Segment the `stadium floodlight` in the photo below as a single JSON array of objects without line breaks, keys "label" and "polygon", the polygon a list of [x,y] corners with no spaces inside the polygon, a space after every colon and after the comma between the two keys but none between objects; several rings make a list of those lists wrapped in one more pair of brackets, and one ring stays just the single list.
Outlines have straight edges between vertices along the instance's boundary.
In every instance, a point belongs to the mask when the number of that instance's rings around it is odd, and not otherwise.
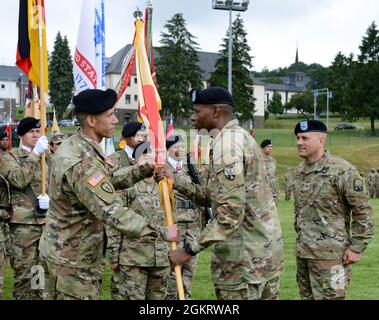
[{"label": "stadium floodlight", "polygon": [[238,1],[230,0],[212,0],[213,9],[222,10],[229,10],[229,33],[228,64],[228,90],[232,95],[232,44],[233,40],[232,33],[232,12],[235,11],[243,12],[247,10],[250,0],[242,0]]}]

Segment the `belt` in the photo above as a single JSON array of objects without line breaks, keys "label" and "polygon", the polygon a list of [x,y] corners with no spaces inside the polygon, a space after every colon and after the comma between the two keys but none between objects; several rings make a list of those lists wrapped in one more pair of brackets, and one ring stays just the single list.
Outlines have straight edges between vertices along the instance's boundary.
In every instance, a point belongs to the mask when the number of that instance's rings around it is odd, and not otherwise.
[{"label": "belt", "polygon": [[176,201],[176,205],[178,209],[196,209],[196,205],[193,202],[189,200],[188,201],[184,201],[178,200],[180,201]]}]

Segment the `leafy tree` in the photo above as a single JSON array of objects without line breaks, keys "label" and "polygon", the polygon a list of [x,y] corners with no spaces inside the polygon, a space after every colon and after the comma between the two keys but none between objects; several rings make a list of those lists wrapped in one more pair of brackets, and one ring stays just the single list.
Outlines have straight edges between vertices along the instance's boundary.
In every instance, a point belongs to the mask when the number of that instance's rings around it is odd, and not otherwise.
[{"label": "leafy tree", "polygon": [[276,92],[273,95],[272,100],[270,100],[270,101],[267,108],[269,112],[276,115],[279,114],[283,114],[284,110],[284,108],[282,102],[282,98],[280,94]]},{"label": "leafy tree", "polygon": [[372,135],[376,135],[375,126],[375,119],[378,119],[379,115],[379,32],[374,21],[368,28],[360,46],[360,54],[358,57],[358,61],[353,64],[353,70],[352,80],[350,84],[350,98],[351,104],[354,108],[353,111],[355,115],[362,116],[367,116],[370,118]]},{"label": "leafy tree", "polygon": [[[284,109],[289,110],[293,108],[296,108],[301,114],[306,115],[313,114],[314,107],[313,102],[313,96],[311,90],[304,91],[306,92],[296,94],[291,97],[290,101],[285,104]],[[322,111],[321,110],[320,111],[318,107],[318,112]]]},{"label": "leafy tree", "polygon": [[194,41],[195,37],[186,29],[186,23],[182,13],[177,13],[164,25],[168,32],[162,32],[160,43],[163,45],[157,49],[160,57],[157,63],[157,79],[160,95],[162,99],[163,109],[166,114],[172,113],[174,117],[181,116],[188,117],[192,106],[189,96],[189,92],[191,88],[197,88],[202,87],[201,76],[201,71],[197,64],[199,60],[197,52],[198,44]]},{"label": "leafy tree", "polygon": [[[253,82],[251,76],[251,71],[252,66],[250,53],[251,49],[248,44],[246,39],[247,33],[244,28],[243,21],[239,15],[238,15],[232,25],[233,49],[232,64],[232,93],[235,104],[235,110],[240,120],[246,121],[253,118],[254,109]],[[229,44],[228,37],[229,33],[228,32],[222,43],[219,58],[216,63],[214,72],[211,77],[210,81],[211,85],[219,86],[227,88],[228,80],[228,48]]]},{"label": "leafy tree", "polygon": [[73,64],[69,46],[66,36],[63,39],[59,31],[55,40],[53,52],[49,58],[49,87],[50,99],[55,108],[58,117],[61,118],[72,98],[72,92],[74,84],[73,75]]}]

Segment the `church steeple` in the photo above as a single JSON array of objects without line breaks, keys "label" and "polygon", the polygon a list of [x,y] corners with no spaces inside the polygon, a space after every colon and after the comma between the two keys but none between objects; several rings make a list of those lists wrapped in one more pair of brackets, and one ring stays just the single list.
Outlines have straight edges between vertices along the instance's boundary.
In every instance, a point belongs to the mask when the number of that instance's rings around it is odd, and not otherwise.
[{"label": "church steeple", "polygon": [[299,66],[298,51],[298,42],[297,44],[296,50],[295,65],[295,72],[299,72]]}]

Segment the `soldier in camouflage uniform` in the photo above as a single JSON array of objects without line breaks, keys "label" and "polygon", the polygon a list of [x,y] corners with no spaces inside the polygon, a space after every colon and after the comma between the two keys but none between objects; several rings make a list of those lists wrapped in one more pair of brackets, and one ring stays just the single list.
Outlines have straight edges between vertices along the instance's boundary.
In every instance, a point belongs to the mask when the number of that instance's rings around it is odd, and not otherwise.
[{"label": "soldier in camouflage uniform", "polygon": [[3,156],[0,166],[0,173],[9,182],[11,200],[12,214],[9,223],[10,232],[11,254],[10,260],[11,266],[14,272],[14,279],[13,298],[19,300],[42,299],[44,294],[44,269],[39,258],[38,246],[44,222],[44,217],[49,205],[49,196],[41,196],[41,178],[40,155],[48,149],[48,142],[46,137],[40,135],[40,121],[31,117],[27,117],[20,121],[17,132],[20,137],[22,145],[16,152],[9,153]]},{"label": "soldier in camouflage uniform", "polygon": [[[167,290],[167,282],[170,272],[170,264],[168,258],[169,244],[160,237],[156,239],[152,238],[134,239],[119,233],[114,229],[108,228],[108,250],[110,254],[113,269],[111,284],[111,290],[112,298],[116,300],[164,300]],[[157,184],[152,176],[139,182],[131,187],[122,191],[121,196],[124,201],[125,206],[129,207],[152,224],[158,227],[163,227],[164,221],[164,212],[160,203],[160,195]],[[134,149],[132,156],[138,164],[146,161],[146,154],[151,152],[150,144],[147,142],[143,142]]]},{"label": "soldier in camouflage uniform", "polygon": [[373,167],[369,173],[368,172],[367,179],[369,195],[370,198],[373,198],[375,193],[374,178],[375,170]]},{"label": "soldier in camouflage uniform", "polygon": [[0,156],[2,156],[6,153],[8,152],[8,145],[9,137],[8,132],[6,132],[2,129],[0,129]]},{"label": "soldier in camouflage uniform", "polygon": [[374,186],[375,194],[375,198],[379,198],[379,169],[378,167],[374,176]]},{"label": "soldier in camouflage uniform", "polygon": [[232,96],[224,89],[219,87],[210,87],[204,90],[191,90],[198,129],[205,129],[212,133],[217,133],[211,145],[210,156],[209,175],[204,187],[194,184],[188,179],[180,175],[174,176],[167,167],[157,171],[156,176],[158,180],[164,175],[173,180],[174,186],[177,190],[200,205],[212,208],[214,217],[202,231],[194,246],[186,244],[185,248],[172,251],[169,256],[172,264],[181,265],[212,244],[212,253],[211,270],[217,298],[222,300],[241,299],[277,299],[279,294],[279,276],[283,269],[283,244],[281,228],[275,203],[271,192],[259,146],[247,131],[241,128],[234,117]]},{"label": "soldier in camouflage uniform", "polygon": [[48,165],[48,167],[51,167],[52,163],[52,160],[61,143],[68,137],[66,133],[53,132],[49,142],[49,152],[46,157],[46,161]]},{"label": "soldier in camouflage uniform", "polygon": [[[201,226],[200,212],[196,205],[182,194],[176,190],[174,190],[175,196],[175,206],[174,217],[179,229],[181,237],[179,246],[182,247],[187,243],[194,247],[197,238],[200,236]],[[171,135],[166,142],[166,148],[168,153],[167,162],[171,167],[175,175],[180,175],[190,180],[188,165],[183,163],[186,155],[186,152],[182,136],[178,135]],[[197,261],[197,255],[194,258],[182,265],[182,274],[185,296],[186,300],[191,299],[192,282],[194,277]],[[177,300],[177,287],[176,282],[175,273],[173,270],[170,275],[168,285],[167,300]]]},{"label": "soldier in camouflage uniform", "polygon": [[7,262],[7,243],[6,245],[7,237],[7,230],[6,226],[9,220],[10,216],[10,194],[9,185],[5,178],[0,175],[0,300],[2,299],[3,295],[4,275],[5,269]]},{"label": "soldier in camouflage uniform", "polygon": [[291,195],[293,191],[293,181],[291,169],[290,167],[287,167],[287,170],[284,176],[285,197],[285,201],[289,201],[291,199]]},{"label": "soldier in camouflage uniform", "polygon": [[43,255],[48,259],[48,266],[51,278],[53,299],[99,299],[100,295],[105,244],[105,236],[104,223],[133,238],[154,239],[158,237],[174,241],[178,236],[176,226],[161,228],[151,224],[132,210],[124,206],[121,197],[115,192],[115,188],[120,189],[128,188],[134,183],[152,174],[153,167],[149,164],[124,168],[111,173],[112,162],[106,159],[99,143],[105,137],[112,137],[117,119],[114,114],[114,107],[117,97],[116,92],[109,89],[105,91],[93,89],[83,91],[74,97],[75,113],[81,127],[79,131],[63,142],[57,152],[50,172],[49,185],[49,192],[51,196],[51,204],[41,242],[40,248],[44,250]]},{"label": "soldier in camouflage uniform", "polygon": [[272,141],[268,139],[261,141],[261,149],[262,155],[267,172],[269,180],[271,191],[273,195],[275,203],[278,204],[279,200],[279,186],[277,178],[276,170],[277,164],[276,160],[271,156],[272,150]]},{"label": "soldier in camouflage uniform", "polygon": [[295,221],[295,229],[297,233],[295,252],[297,259],[297,278],[301,299],[343,299],[351,277],[351,264],[360,260],[362,253],[374,236],[374,225],[373,214],[364,182],[356,167],[344,160],[330,154],[325,148],[327,128],[322,122],[316,120],[300,121],[295,128],[297,139],[298,154],[305,160],[297,166],[294,179]]}]

